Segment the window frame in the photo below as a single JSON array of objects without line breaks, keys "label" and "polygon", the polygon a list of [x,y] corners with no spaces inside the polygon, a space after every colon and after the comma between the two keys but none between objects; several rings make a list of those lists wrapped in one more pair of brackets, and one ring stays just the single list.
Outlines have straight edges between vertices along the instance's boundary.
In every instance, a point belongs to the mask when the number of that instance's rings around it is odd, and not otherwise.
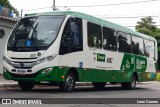
[{"label": "window frame", "polygon": [[[87,21],[87,45],[89,48],[98,49],[103,49],[103,38],[102,25],[89,21]],[[101,35],[100,33],[101,39],[100,37],[101,43],[101,44],[100,48],[93,46],[94,47],[90,46],[89,45],[89,33],[88,35],[89,31],[89,27],[88,26],[89,24],[93,24],[99,26],[100,27],[100,31]]]},{"label": "window frame", "polygon": [[152,58],[154,59],[156,55],[155,48],[155,41],[144,38],[144,50],[145,52],[145,40],[150,41],[154,43],[154,57],[146,56],[144,52],[144,54],[145,57]]},{"label": "window frame", "polygon": [[[132,46],[132,34],[121,31],[117,30],[117,36],[116,34],[117,42],[117,51],[120,53],[127,53],[132,54],[133,53]],[[126,35],[129,35],[130,39],[130,46],[131,44],[130,48],[130,52],[126,52],[124,51],[122,52],[118,50],[118,33],[120,32]]]},{"label": "window frame", "polygon": [[[145,56],[144,53],[144,38],[136,35],[134,35],[132,33],[131,38],[131,44],[132,50],[132,54],[141,56]],[[133,42],[133,37],[140,38],[143,40],[142,47],[143,45],[143,54],[142,52],[143,55],[133,53],[133,47],[132,40]]]},{"label": "window frame", "polygon": [[[117,46],[117,34],[118,30],[113,29],[105,26],[102,26],[102,48],[105,50],[116,52],[118,51]],[[113,33],[116,33],[115,36],[116,45],[116,49],[115,50],[111,49],[112,50],[106,49],[104,49],[104,31],[105,27],[107,29],[109,29],[115,32]]]},{"label": "window frame", "polygon": [[[81,51],[83,51],[84,39],[83,41],[84,36],[83,38],[83,31],[84,33],[83,28],[83,18],[76,17],[70,16],[66,19],[65,24],[62,31],[62,35],[60,40],[59,53],[60,55],[64,55],[70,53]],[[68,23],[71,19],[72,18],[78,18],[76,19],[81,20],[81,26],[78,26],[78,28],[81,27],[81,30],[78,32],[82,32],[80,34],[81,39],[78,40],[80,40],[79,43],[81,44],[77,45],[73,45],[73,43],[69,44],[68,44],[64,42],[63,44],[63,42],[64,36],[63,38],[64,34],[64,33],[68,24]],[[64,51],[63,53],[62,48],[63,46],[68,48],[65,49],[68,51]],[[77,49],[75,50],[73,52],[73,49]],[[70,30],[72,29],[70,28],[69,28]],[[80,43],[81,42],[83,43]]]}]

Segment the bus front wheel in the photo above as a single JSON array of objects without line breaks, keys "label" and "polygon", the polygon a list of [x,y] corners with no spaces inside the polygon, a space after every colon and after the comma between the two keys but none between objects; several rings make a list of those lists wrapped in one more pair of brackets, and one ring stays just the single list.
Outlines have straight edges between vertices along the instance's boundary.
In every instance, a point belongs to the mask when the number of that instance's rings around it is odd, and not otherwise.
[{"label": "bus front wheel", "polygon": [[122,82],[121,84],[122,88],[128,89],[132,90],[135,89],[137,80],[135,75],[133,75],[130,82]]},{"label": "bus front wheel", "polygon": [[71,72],[67,74],[64,82],[59,83],[59,88],[64,91],[66,92],[70,92],[74,91],[75,85],[75,76],[73,72]]},{"label": "bus front wheel", "polygon": [[19,87],[23,90],[27,90],[25,91],[30,90],[34,87],[35,84],[32,82],[22,81],[18,81],[18,83]]}]

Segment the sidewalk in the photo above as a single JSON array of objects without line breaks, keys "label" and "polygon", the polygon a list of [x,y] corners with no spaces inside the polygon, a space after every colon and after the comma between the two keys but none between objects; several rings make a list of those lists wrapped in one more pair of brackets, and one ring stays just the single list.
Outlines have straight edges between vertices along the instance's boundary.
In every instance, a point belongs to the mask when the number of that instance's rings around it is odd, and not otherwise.
[{"label": "sidewalk", "polygon": [[6,80],[4,79],[2,74],[0,74],[0,88],[11,87],[17,87],[18,85],[19,84],[15,81],[11,80]]}]

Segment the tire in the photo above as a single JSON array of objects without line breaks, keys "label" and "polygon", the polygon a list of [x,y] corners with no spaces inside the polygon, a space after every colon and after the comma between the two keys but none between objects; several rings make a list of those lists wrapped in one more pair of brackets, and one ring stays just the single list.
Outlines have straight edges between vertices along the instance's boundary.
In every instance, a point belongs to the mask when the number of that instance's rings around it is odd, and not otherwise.
[{"label": "tire", "polygon": [[133,75],[131,81],[132,82],[122,82],[121,84],[122,88],[128,89],[131,90],[135,89],[137,80],[135,75]]},{"label": "tire", "polygon": [[106,83],[107,82],[92,82],[92,86],[93,84],[94,88],[99,89],[101,89],[105,87]]},{"label": "tire", "polygon": [[29,91],[30,90],[34,87],[35,84],[32,82],[22,81],[18,81],[18,83],[19,87],[23,90]]},{"label": "tire", "polygon": [[59,82],[59,87],[62,91],[66,92],[70,92],[74,91],[75,85],[76,80],[75,82],[75,77],[74,73],[68,73],[66,76],[65,81],[60,83]]},{"label": "tire", "polygon": [[122,81],[121,86],[123,89],[127,89],[127,82],[123,82]]}]

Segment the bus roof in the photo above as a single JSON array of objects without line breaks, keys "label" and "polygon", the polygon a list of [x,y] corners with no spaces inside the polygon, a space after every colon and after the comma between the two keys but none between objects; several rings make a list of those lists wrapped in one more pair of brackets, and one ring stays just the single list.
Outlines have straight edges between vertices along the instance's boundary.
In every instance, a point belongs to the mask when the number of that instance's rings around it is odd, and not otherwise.
[{"label": "bus roof", "polygon": [[140,33],[137,32],[128,28],[114,23],[98,18],[84,13],[72,11],[54,11],[50,12],[36,13],[30,14],[26,14],[26,17],[40,16],[47,15],[70,15],[76,17],[82,18],[87,20],[91,22],[95,22],[94,23],[102,25],[107,27],[110,28],[121,31],[127,33],[133,34],[133,35],[137,36],[151,40],[157,41],[156,40],[156,39],[150,36]]}]

